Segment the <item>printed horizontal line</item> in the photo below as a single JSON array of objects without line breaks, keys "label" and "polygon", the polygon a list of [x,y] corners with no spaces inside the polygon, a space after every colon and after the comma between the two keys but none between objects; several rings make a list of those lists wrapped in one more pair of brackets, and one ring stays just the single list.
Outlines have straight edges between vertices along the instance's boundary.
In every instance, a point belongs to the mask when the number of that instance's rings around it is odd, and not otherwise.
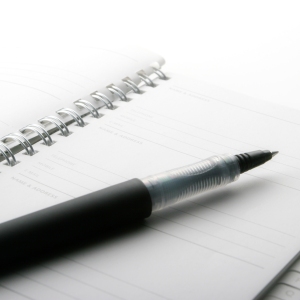
[{"label": "printed horizontal line", "polygon": [[[129,111],[128,113],[133,115],[141,119],[152,123],[157,124],[163,127],[165,127],[192,137],[209,142],[210,143],[218,145],[226,148],[231,149],[242,152],[242,150],[235,148],[219,143],[217,143],[208,139],[205,139],[201,137],[195,135],[178,129],[170,126],[168,126],[152,120],[150,120],[141,116],[137,113],[132,113]],[[273,160],[270,162],[280,164],[293,168],[300,170],[300,168],[286,164],[279,162],[275,160]],[[277,172],[265,167],[261,167],[261,168],[278,173],[292,178],[300,180],[300,178],[293,177],[289,175],[282,173]],[[282,155],[287,156],[294,159],[298,159],[300,160],[299,158],[294,157],[280,153]],[[127,121],[121,120],[129,124],[135,125],[137,124],[133,123]],[[201,148],[202,149],[210,152],[215,153],[214,151]],[[261,149],[264,147],[254,146]],[[144,128],[140,126],[139,126],[139,128]],[[192,145],[192,146],[197,147],[197,146]],[[185,142],[179,141],[183,143]],[[122,117],[122,116],[123,115],[119,116]]]},{"label": "printed horizontal line", "polygon": [[75,299],[75,300],[79,298],[73,297],[73,296],[62,291],[52,287],[52,286],[45,284],[30,277],[23,275],[25,274],[17,273],[17,275],[22,276],[20,277],[26,278],[26,279],[34,282],[38,284],[39,285],[43,286],[50,289],[51,290],[52,290],[68,297],[71,299]]},{"label": "printed horizontal line", "polygon": [[70,197],[75,198],[75,197],[66,193],[62,191],[47,185],[31,178],[21,173],[18,174],[20,175],[35,182],[51,189],[66,195]]},{"label": "printed horizontal line", "polygon": [[[172,148],[159,143],[154,142],[152,141],[133,134],[125,131],[123,131],[110,125],[110,127],[115,129],[126,133],[142,139],[147,140],[147,141],[161,146],[172,150],[189,156],[194,157],[198,159],[202,159],[202,158],[194,156]],[[300,189],[295,188],[287,185],[283,185],[277,182],[270,180],[267,181],[272,182],[272,183],[284,186],[288,188],[300,191]],[[127,123],[131,125],[135,126],[137,125],[129,122],[127,122],[122,120],[122,122]],[[202,148],[203,150],[216,154],[216,153],[210,150],[204,149]],[[266,169],[271,172],[277,173],[274,171],[263,167],[260,168]],[[139,126],[137,127],[145,130],[149,130]],[[161,135],[161,134],[154,131],[152,131],[153,133]],[[263,181],[264,179],[264,178],[257,176],[254,177],[261,178]],[[185,142],[177,140],[178,141],[182,143],[186,144]],[[254,176],[247,173],[245,174],[249,176]],[[172,138],[165,135],[167,137],[171,139],[174,139]],[[288,176],[290,175],[282,174]],[[200,147],[194,146],[198,148]],[[189,143],[188,145],[190,145]]]},{"label": "printed horizontal line", "polygon": [[150,290],[144,288],[132,283],[116,277],[105,272],[101,271],[97,269],[82,263],[68,257],[62,257],[65,258],[67,260],[71,261],[71,262],[79,265],[94,271],[104,275],[113,279],[119,281],[135,288],[137,288],[144,291],[167,300],[170,298],[167,298]]},{"label": "printed horizontal line", "polygon": [[204,234],[220,240],[226,241],[227,242],[238,246],[244,248],[261,254],[272,258],[276,258],[275,257],[271,255],[260,251],[240,244],[227,239],[222,238],[212,234],[206,232],[190,226],[188,226],[176,221],[174,221],[168,218],[162,217],[156,214],[153,214],[152,216],[160,218],[172,223],[177,224],[183,227],[188,228],[195,231],[200,232]]},{"label": "printed horizontal line", "polygon": [[203,220],[217,225],[234,231],[239,232],[246,235],[262,240],[269,243],[280,247],[285,248],[285,246],[271,241],[265,239],[240,230],[227,226],[211,220],[201,217],[196,215],[177,208],[171,207],[167,208],[170,209],[174,210],[179,211],[186,214]]},{"label": "printed horizontal line", "polygon": [[0,286],[5,289],[13,293],[21,296],[27,299],[31,300],[35,300],[35,299],[28,296],[15,290],[8,287],[4,285],[2,284],[4,283],[0,283]]},{"label": "printed horizontal line", "polygon": [[199,206],[201,206],[211,210],[219,212],[219,213],[227,215],[237,219],[239,219],[246,222],[257,225],[258,226],[266,228],[274,231],[291,237],[296,238],[296,236],[283,232],[267,226],[248,220],[242,218],[216,209],[203,205],[191,200],[186,200],[189,202],[191,202]]},{"label": "printed horizontal line", "polygon": [[88,165],[96,168],[107,172],[115,175],[125,179],[130,179],[128,178],[127,178],[123,176],[106,169],[100,167],[95,165],[82,160],[71,155],[67,153],[61,152],[63,151],[58,151],[58,152],[79,161]]},{"label": "printed horizontal line", "polygon": [[[246,145],[250,145],[250,146],[259,148],[261,149],[266,147],[261,147],[244,141],[223,135],[219,133],[214,132],[210,130],[191,124],[185,122],[156,112],[156,111],[136,105],[136,108],[138,108],[142,110],[148,111],[155,115],[161,116],[161,117],[172,120],[179,123],[192,127],[197,129],[202,130],[215,135],[220,136],[224,138],[228,139],[242,143]],[[300,158],[285,154],[285,153],[280,152],[281,154],[282,155],[287,156],[294,159],[299,160],[300,160]]]},{"label": "printed horizontal line", "polygon": [[209,96],[196,92],[177,86],[174,87],[193,93],[208,99],[211,99],[218,102],[224,103],[231,106],[254,113],[261,115],[278,120],[299,126],[300,124],[300,123],[293,122],[288,120],[277,117],[264,113],[238,105],[222,100],[219,99],[214,97]]},{"label": "printed horizontal line", "polygon": [[[218,153],[211,150],[206,149],[192,144],[188,143],[185,142],[174,138],[169,136],[155,131],[138,125],[138,128],[140,128],[154,133],[168,138],[181,143],[186,145],[190,146],[206,151],[217,154]],[[122,119],[121,121],[128,124],[135,126],[136,126],[136,124],[126,121]]]},{"label": "printed horizontal line", "polygon": [[63,167],[70,170],[83,175],[98,181],[108,185],[110,184],[99,179],[86,174],[81,172],[65,166],[50,159],[46,158],[45,159],[52,162],[53,163]]},{"label": "printed horizontal line", "polygon": [[66,274],[49,267],[50,266],[40,265],[46,269],[51,270],[51,271],[59,274],[66,277],[83,284],[97,290],[102,292],[106,294],[114,297],[118,299],[125,300],[127,299],[118,296],[100,288],[96,286],[90,284],[84,281],[78,279]]},{"label": "printed horizontal line", "polygon": [[111,128],[115,128],[114,129],[125,133],[136,137],[147,141],[154,144],[158,145],[171,150],[185,155],[199,159],[200,159],[202,158],[192,155],[189,154],[175,149],[152,141],[139,136],[133,134],[128,132],[112,126],[110,125]]},{"label": "printed horizontal line", "polygon": [[144,226],[156,231],[157,231],[175,238],[189,243],[197,246],[211,251],[227,257],[234,259],[239,261],[253,266],[262,269],[264,269],[265,268],[261,266],[245,260],[239,258],[222,252],[216,250],[205,246],[179,237],[161,230],[160,230],[148,225],[144,225]]},{"label": "printed horizontal line", "polygon": [[60,179],[75,185],[78,186],[79,186],[89,191],[93,191],[92,192],[94,191],[92,190],[80,185],[81,184],[75,183],[73,182],[64,178],[60,177],[55,174],[53,174],[37,167],[36,166],[32,166],[35,168],[48,174]]}]

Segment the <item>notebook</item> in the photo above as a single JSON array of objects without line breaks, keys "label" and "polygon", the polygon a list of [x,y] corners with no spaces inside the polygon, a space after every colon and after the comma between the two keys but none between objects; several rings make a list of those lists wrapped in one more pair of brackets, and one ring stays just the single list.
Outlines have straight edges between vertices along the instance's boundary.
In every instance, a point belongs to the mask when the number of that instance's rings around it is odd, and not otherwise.
[{"label": "notebook", "polygon": [[300,112],[274,105],[175,74],[164,73],[161,69],[165,61],[158,55],[139,49],[105,49],[82,47],[72,51],[67,49],[25,51],[11,50],[1,55],[0,70],[1,109],[0,117],[2,137],[0,147],[1,208],[0,223],[135,177],[139,178],[192,163],[216,154],[229,153],[235,154],[260,149],[279,150],[280,154],[267,164],[243,174],[237,182],[215,191],[209,192],[155,213],[139,226],[122,231],[85,248],[56,258],[0,279],[0,297],[4,299],[257,299],[296,299],[299,289],[290,286],[291,280],[297,281],[297,267],[293,269],[271,290],[276,281],[297,258],[300,249],[299,214],[300,146],[298,141]]}]

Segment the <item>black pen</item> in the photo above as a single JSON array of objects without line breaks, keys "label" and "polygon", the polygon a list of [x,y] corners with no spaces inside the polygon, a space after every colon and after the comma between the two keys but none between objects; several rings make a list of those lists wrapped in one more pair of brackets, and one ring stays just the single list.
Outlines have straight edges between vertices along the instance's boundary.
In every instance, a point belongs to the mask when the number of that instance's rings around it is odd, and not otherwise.
[{"label": "black pen", "polygon": [[202,192],[220,187],[237,180],[240,174],[265,163],[278,153],[260,150],[237,155],[223,155],[213,156],[198,163],[142,179],[133,179],[53,206],[0,224],[0,268],[15,263],[30,261],[35,257],[47,253],[57,252],[58,249],[67,245],[77,244],[89,237],[98,237],[100,233],[116,226],[120,226],[133,220],[148,218],[153,212],[187,199]]}]

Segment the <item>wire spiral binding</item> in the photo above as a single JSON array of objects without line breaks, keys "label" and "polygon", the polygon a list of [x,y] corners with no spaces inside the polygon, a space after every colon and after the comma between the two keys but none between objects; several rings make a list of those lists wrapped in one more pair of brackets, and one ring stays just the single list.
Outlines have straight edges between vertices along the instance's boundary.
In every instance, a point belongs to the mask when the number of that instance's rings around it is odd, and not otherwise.
[{"label": "wire spiral binding", "polygon": [[[50,146],[54,144],[54,143],[50,135],[45,128],[44,128],[40,125],[35,124],[31,124],[21,129],[20,130],[21,133],[25,133],[28,131],[32,131],[38,134],[42,140],[43,140],[45,145]],[[40,132],[41,131],[43,132]]]},{"label": "wire spiral binding", "polygon": [[102,101],[105,105],[107,108],[112,110],[116,108],[115,107],[112,103],[110,99],[105,95],[102,93],[95,91],[97,92],[92,93],[91,95],[94,99],[98,101]]},{"label": "wire spiral binding", "polygon": [[146,72],[140,71],[136,73],[138,74],[138,75],[143,82],[148,86],[154,87],[156,86],[152,80],[149,76],[144,73]]},{"label": "wire spiral binding", "polygon": [[85,100],[81,99],[74,102],[74,103],[76,106],[84,108],[88,110],[94,118],[99,118],[101,117],[94,105],[93,105],[89,102]]},{"label": "wire spiral binding", "polygon": [[64,135],[65,137],[69,136],[72,132],[70,132],[66,124],[57,117],[55,116],[48,116],[43,118],[37,121],[42,124],[49,123],[54,124],[61,133],[63,137]]},{"label": "wire spiral binding", "polygon": [[123,79],[123,81],[128,87],[132,89],[134,93],[136,93],[141,94],[142,92],[139,88],[137,84],[136,84],[128,77],[127,77]]},{"label": "wire spiral binding", "polygon": [[[11,133],[1,138],[0,141],[0,161],[5,160],[8,166],[14,166],[19,163],[16,158],[11,148],[6,145],[7,140],[16,142],[25,150],[27,155],[31,156],[37,153],[34,149],[30,140],[23,135],[29,132],[36,133],[36,136],[40,138],[34,141],[34,143],[41,139],[46,146],[50,146],[55,143],[49,135],[59,130],[62,136],[67,137],[73,133],[68,129],[68,125],[74,122],[80,127],[84,127],[88,124],[81,118],[87,115],[85,114],[82,116],[76,111],[70,108],[63,108],[57,111],[57,114],[63,116],[68,115],[73,121],[66,122],[66,123],[56,116],[47,116],[38,120],[41,125],[37,124],[30,124],[22,128],[17,132]],[[102,115],[97,111],[102,107],[96,107],[90,102],[84,99],[80,99],[74,102],[74,105],[80,109],[86,109],[91,116],[98,119]],[[117,108],[109,97],[98,91],[96,91],[89,95],[95,100],[102,102],[107,109],[113,110]],[[113,84],[109,84],[106,88],[111,94],[117,96],[122,101],[129,101],[125,91]],[[137,94],[141,94],[144,93],[136,83],[128,77],[125,77],[122,81],[131,91]],[[142,70],[136,73],[141,81],[148,86],[155,87],[156,85],[150,77]],[[164,80],[168,79],[164,73],[159,69],[153,67],[153,74],[156,74],[158,79]],[[54,125],[53,129],[48,130],[42,125],[49,124]],[[1,159],[2,156],[5,159]]]},{"label": "wire spiral binding", "polygon": [[[0,147],[2,155],[4,155],[5,158],[9,166],[13,166],[17,164],[18,163],[14,155],[10,149],[3,143],[0,143]],[[10,156],[11,158],[11,159],[9,158]],[[3,150],[4,147],[4,152]]]},{"label": "wire spiral binding", "polygon": [[114,94],[115,94],[119,96],[121,101],[128,101],[128,100],[125,93],[119,88],[116,86],[112,84],[106,88],[108,89],[108,90]]},{"label": "wire spiral binding", "polygon": [[75,121],[77,122],[78,126],[83,127],[87,125],[82,118],[75,110],[68,108],[64,108],[59,110],[56,112],[60,115],[67,115],[71,116],[74,120]]},{"label": "wire spiral binding", "polygon": [[155,74],[157,74],[159,78],[163,80],[167,80],[168,79],[164,73],[159,69],[155,68],[153,68]]},{"label": "wire spiral binding", "polygon": [[12,133],[5,136],[1,139],[1,142],[4,142],[8,140],[11,140],[19,142],[20,145],[25,149],[27,154],[30,156],[34,155],[36,152],[33,148],[33,147],[29,141],[24,135],[17,133]]}]

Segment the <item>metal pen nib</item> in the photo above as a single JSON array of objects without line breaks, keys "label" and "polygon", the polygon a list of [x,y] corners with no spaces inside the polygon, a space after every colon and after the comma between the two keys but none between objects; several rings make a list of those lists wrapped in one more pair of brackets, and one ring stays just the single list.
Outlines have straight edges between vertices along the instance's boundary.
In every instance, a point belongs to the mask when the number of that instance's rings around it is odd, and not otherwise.
[{"label": "metal pen nib", "polygon": [[272,153],[272,157],[276,156],[279,152],[280,151],[273,151]]}]

